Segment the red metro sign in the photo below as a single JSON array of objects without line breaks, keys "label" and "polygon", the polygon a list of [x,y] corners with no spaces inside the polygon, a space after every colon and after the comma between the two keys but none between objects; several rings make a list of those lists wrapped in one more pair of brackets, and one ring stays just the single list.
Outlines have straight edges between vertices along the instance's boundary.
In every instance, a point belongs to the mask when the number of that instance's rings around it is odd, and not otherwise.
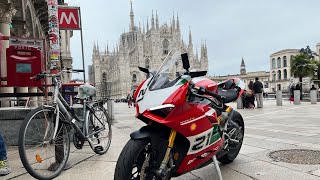
[{"label": "red metro sign", "polygon": [[59,25],[59,29],[70,29],[72,30],[81,29],[81,23],[80,16],[79,7],[73,7],[63,6],[59,6],[58,11],[58,17]]}]

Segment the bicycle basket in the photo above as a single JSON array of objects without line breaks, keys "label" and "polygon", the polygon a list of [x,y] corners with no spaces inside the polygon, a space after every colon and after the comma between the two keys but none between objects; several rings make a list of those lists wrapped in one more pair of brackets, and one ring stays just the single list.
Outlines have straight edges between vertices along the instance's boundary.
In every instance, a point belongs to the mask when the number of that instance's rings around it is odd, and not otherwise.
[{"label": "bicycle basket", "polygon": [[94,97],[96,94],[96,88],[87,83],[86,84],[79,86],[77,97],[80,99],[84,99],[90,97]]}]

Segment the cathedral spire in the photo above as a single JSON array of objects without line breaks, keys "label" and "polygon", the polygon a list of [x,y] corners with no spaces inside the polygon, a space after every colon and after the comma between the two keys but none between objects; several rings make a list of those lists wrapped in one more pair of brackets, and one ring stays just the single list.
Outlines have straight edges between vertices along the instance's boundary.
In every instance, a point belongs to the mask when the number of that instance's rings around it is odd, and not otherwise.
[{"label": "cathedral spire", "polygon": [[143,34],[145,34],[145,24],[143,20]]},{"label": "cathedral spire", "polygon": [[107,54],[109,54],[109,49],[108,40],[107,43]]},{"label": "cathedral spire", "polygon": [[157,11],[156,9],[156,30],[159,30],[159,21]]},{"label": "cathedral spire", "polygon": [[94,40],[93,53],[97,52],[96,51],[96,42]]},{"label": "cathedral spire", "polygon": [[243,55],[242,57],[241,66],[245,66],[245,61],[244,63]]},{"label": "cathedral spire", "polygon": [[133,4],[133,0],[130,0],[131,9],[130,14],[130,22],[131,22],[130,26],[130,30],[133,31],[134,31],[134,19]]},{"label": "cathedral spire", "polygon": [[151,25],[151,29],[154,30],[155,29],[154,16],[153,11],[152,9],[152,14]]},{"label": "cathedral spire", "polygon": [[139,20],[139,31],[141,34],[141,24]]},{"label": "cathedral spire", "polygon": [[198,48],[196,46],[196,59],[198,60],[199,59],[198,56]]},{"label": "cathedral spire", "polygon": [[180,25],[178,13],[177,14],[177,30],[180,30]]},{"label": "cathedral spire", "polygon": [[240,69],[240,74],[246,74],[246,68],[245,63],[243,57],[242,58]]},{"label": "cathedral spire", "polygon": [[99,53],[100,52],[98,40],[97,42],[97,52]]},{"label": "cathedral spire", "polygon": [[175,20],[174,11],[173,13],[173,17],[172,24],[172,28],[175,29]]},{"label": "cathedral spire", "polygon": [[148,20],[148,16],[147,18],[147,31],[149,31],[149,27]]},{"label": "cathedral spire", "polygon": [[192,45],[192,38],[191,27],[189,25],[189,45]]}]

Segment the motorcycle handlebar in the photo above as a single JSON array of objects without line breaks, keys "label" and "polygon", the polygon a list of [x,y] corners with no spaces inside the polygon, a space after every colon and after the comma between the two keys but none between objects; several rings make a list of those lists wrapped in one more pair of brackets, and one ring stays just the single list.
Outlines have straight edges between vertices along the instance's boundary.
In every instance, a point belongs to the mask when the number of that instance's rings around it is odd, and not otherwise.
[{"label": "motorcycle handlebar", "polygon": [[192,88],[198,90],[200,92],[202,93],[200,94],[205,94],[213,97],[221,101],[223,98],[223,97],[217,94],[207,90],[208,89],[204,89],[206,88],[202,86],[200,87],[194,86],[196,85],[192,83],[191,86]]}]

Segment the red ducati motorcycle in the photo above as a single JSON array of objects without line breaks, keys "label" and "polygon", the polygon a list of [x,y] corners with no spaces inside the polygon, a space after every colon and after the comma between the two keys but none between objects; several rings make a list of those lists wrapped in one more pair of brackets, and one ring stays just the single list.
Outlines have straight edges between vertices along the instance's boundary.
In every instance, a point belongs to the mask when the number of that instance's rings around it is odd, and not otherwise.
[{"label": "red ducati motorcycle", "polygon": [[[173,53],[170,52],[157,72],[151,71],[145,68],[139,67],[141,71],[149,74],[149,78],[140,84],[134,95],[136,106],[136,117],[147,124],[139,130],[130,135],[131,139],[127,142],[120,155],[116,166],[114,178],[116,180],[142,179],[151,180],[167,180],[172,177],[176,177],[214,162],[220,179],[222,178],[219,166],[217,160],[224,164],[231,163],[237,156],[242,145],[244,134],[244,124],[242,116],[236,111],[226,104],[235,100],[240,97],[243,92],[245,85],[240,79],[232,79],[219,83],[213,81],[203,77],[208,72],[204,71],[189,71],[190,66],[187,54]],[[184,69],[185,73],[179,73],[178,69]]]}]

